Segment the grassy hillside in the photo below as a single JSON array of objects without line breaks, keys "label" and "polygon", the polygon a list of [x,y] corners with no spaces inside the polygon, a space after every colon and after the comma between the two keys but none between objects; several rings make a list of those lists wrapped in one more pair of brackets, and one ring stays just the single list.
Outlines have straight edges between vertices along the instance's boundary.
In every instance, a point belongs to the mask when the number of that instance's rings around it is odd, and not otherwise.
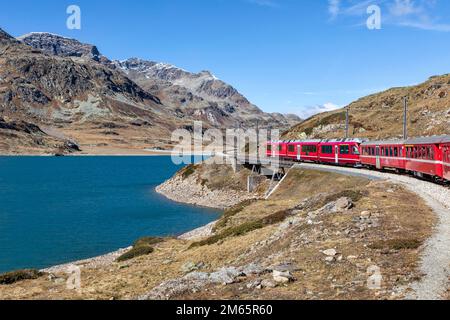
[{"label": "grassy hillside", "polygon": [[[426,136],[440,134],[450,134],[450,74],[432,77],[424,83],[414,86],[397,88],[393,88],[383,92],[365,97],[350,104],[350,136],[376,139],[381,138],[393,138],[402,137],[403,100],[406,95],[409,101],[408,124],[409,136]],[[340,138],[345,136],[345,108],[335,111],[318,114],[306,120],[285,133],[283,137],[287,139],[312,138]]]},{"label": "grassy hillside", "polygon": [[[226,210],[210,234],[191,239],[161,238],[145,238],[136,242],[133,249],[117,260],[100,263],[79,263],[82,270],[82,287],[79,292],[66,289],[67,274],[62,270],[30,279],[13,279],[15,283],[0,286],[0,299],[133,299],[139,297],[146,299],[358,299],[401,299],[405,293],[401,288],[422,277],[418,268],[422,243],[431,235],[435,221],[433,213],[420,198],[400,186],[384,181],[370,181],[360,177],[353,177],[311,170],[293,169],[270,199],[246,201]],[[367,286],[367,269],[374,265],[382,267],[384,277],[381,290],[370,290]],[[236,185],[222,182],[223,192],[227,192]],[[218,168],[203,166],[199,169],[203,174]],[[391,190],[390,196],[386,197],[386,190]],[[330,187],[329,181],[337,181]]]}]

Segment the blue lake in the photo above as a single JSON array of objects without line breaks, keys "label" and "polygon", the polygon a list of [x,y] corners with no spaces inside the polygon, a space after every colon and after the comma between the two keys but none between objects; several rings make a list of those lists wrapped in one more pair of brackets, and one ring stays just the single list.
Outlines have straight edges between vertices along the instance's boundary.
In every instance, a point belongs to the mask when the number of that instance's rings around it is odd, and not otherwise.
[{"label": "blue lake", "polygon": [[169,157],[0,157],[0,272],[26,268],[41,268],[100,255],[131,245],[138,238],[144,236],[162,236],[177,235],[206,224],[218,218],[221,213],[217,210],[213,210],[174,203],[157,194],[154,190],[156,186],[172,176],[180,167],[173,164]]}]

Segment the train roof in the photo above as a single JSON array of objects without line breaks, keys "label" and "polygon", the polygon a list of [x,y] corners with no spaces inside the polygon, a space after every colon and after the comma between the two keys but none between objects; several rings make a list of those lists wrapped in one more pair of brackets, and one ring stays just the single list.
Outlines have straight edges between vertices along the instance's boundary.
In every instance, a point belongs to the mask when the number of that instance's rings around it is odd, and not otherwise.
[{"label": "train roof", "polygon": [[390,145],[405,144],[405,140],[380,140],[376,141],[369,141],[362,143],[363,146],[376,145]]},{"label": "train roof", "polygon": [[355,138],[350,138],[348,139],[321,139],[301,140],[294,140],[274,141],[269,142],[271,143],[330,143],[349,142],[362,143],[367,140],[363,139]]},{"label": "train roof", "polygon": [[450,142],[450,135],[444,135],[440,136],[434,136],[424,137],[412,138],[405,141],[405,144],[435,144],[446,143]]},{"label": "train roof", "polygon": [[450,135],[444,135],[442,136],[436,136],[422,137],[412,138],[405,140],[386,140],[372,141],[368,141],[364,143],[362,143],[363,146],[376,145],[384,145],[407,144],[431,144],[450,143]]}]

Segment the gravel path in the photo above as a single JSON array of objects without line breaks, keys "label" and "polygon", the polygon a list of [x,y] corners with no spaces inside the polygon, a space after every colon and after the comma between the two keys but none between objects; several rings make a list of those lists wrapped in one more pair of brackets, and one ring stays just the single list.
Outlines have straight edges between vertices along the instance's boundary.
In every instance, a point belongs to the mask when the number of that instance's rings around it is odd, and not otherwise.
[{"label": "gravel path", "polygon": [[427,240],[422,256],[420,268],[424,276],[420,281],[414,283],[410,286],[412,293],[408,294],[407,299],[433,300],[443,299],[449,285],[450,269],[450,190],[445,187],[411,177],[382,172],[351,168],[328,166],[309,164],[299,164],[294,166],[297,168],[308,168],[318,170],[356,175],[370,178],[382,179],[401,184],[424,199],[429,207],[433,209],[438,218],[438,222],[435,228],[435,232],[433,236]]}]

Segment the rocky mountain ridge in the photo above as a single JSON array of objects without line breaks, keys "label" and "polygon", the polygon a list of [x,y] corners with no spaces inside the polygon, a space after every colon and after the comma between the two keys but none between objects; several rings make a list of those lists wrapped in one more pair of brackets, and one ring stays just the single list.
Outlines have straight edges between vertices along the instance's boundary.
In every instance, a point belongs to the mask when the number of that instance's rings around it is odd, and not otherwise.
[{"label": "rocky mountain ridge", "polygon": [[[46,33],[31,33],[16,39],[0,28],[0,116],[6,119],[5,123],[22,121],[42,129],[39,138],[36,132],[23,132],[27,137],[11,139],[13,132],[4,125],[0,132],[3,139],[1,153],[52,153],[61,146],[67,145],[67,141],[75,142],[87,153],[142,153],[147,148],[171,148],[170,133],[177,128],[190,128],[194,120],[203,120],[205,126],[222,128],[237,124],[249,127],[259,121],[261,126],[288,127],[297,118],[266,114],[251,104],[237,90],[213,77],[209,72],[193,74],[175,67],[157,63],[144,62],[131,59],[126,62],[111,61],[101,53],[95,45],[85,44],[77,40]],[[138,68],[138,64],[144,66],[146,70]]]},{"label": "rocky mountain ridge", "polygon": [[98,62],[114,70],[120,70],[130,79],[146,91],[159,98],[164,106],[179,118],[193,120],[201,120],[214,127],[225,127],[238,123],[244,126],[254,126],[257,120],[263,125],[270,125],[276,127],[288,127],[300,121],[299,118],[291,115],[286,117],[280,114],[272,115],[265,113],[251,103],[233,87],[218,79],[209,72],[192,73],[169,64],[133,58],[122,61],[111,61],[100,53],[96,46],[82,43],[75,39],[71,39],[48,33],[32,33],[18,38],[18,39],[36,49],[42,50],[47,54]]}]

